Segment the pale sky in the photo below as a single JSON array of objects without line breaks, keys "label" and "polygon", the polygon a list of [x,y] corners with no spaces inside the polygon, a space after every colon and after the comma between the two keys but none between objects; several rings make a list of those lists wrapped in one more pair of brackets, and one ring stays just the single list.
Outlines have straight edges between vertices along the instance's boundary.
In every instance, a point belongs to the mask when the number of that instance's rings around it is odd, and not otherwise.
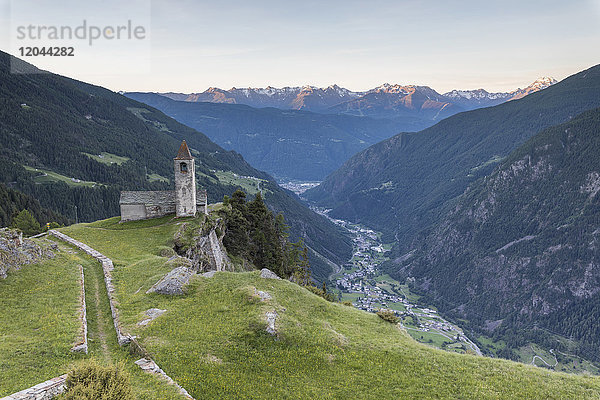
[{"label": "pale sky", "polygon": [[75,24],[84,19],[103,25],[118,24],[129,19],[148,28],[147,38],[142,42],[112,41],[90,45],[74,42],[76,56],[71,58],[22,57],[27,61],[46,69],[115,90],[199,92],[213,85],[220,88],[311,85],[326,86],[334,83],[352,90],[364,90],[386,83],[429,85],[440,93],[455,89],[484,88],[489,91],[506,91],[526,86],[539,76],[552,76],[559,80],[600,62],[600,0],[541,1],[509,0],[446,1],[360,0],[329,1],[243,0],[210,1],[172,0],[138,0],[127,2],[129,10],[114,8],[115,0],[86,1],[0,0],[0,49],[17,55],[18,44],[14,39],[16,24]]}]

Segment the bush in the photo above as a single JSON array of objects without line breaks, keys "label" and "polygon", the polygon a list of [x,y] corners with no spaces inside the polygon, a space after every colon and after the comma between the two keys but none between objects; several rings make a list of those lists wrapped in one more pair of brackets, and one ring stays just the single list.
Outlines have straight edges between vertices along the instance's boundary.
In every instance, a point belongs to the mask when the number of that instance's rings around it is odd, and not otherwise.
[{"label": "bush", "polygon": [[164,247],[160,247],[159,256],[164,257],[171,257],[175,255],[176,254],[174,250],[172,248],[165,246]]},{"label": "bush", "polygon": [[324,298],[326,300],[331,302],[335,302],[336,300],[334,294],[331,292],[327,292],[312,285],[303,286],[311,292],[319,296]]},{"label": "bush", "polygon": [[94,360],[90,360],[79,365],[68,373],[66,381],[66,391],[59,398],[65,400],[133,400],[134,398],[130,382],[129,374],[125,370],[123,364],[103,366]]},{"label": "bush", "polygon": [[396,323],[399,321],[398,318],[393,311],[389,310],[379,310],[377,313],[378,316],[384,320],[391,323]]}]

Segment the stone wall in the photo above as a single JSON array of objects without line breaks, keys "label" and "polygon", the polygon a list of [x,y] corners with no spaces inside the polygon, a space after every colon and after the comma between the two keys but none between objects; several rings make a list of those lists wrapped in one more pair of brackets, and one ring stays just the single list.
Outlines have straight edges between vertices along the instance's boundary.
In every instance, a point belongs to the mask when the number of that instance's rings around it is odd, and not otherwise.
[{"label": "stone wall", "polygon": [[152,359],[148,358],[143,358],[136,361],[135,364],[139,366],[143,371],[153,374],[166,381],[170,384],[175,386],[178,390],[180,394],[189,399],[194,400],[194,398],[182,387],[178,384],[163,371]]},{"label": "stone wall", "polygon": [[120,198],[121,220],[128,221],[159,217],[170,214],[175,213],[175,191],[122,191]]},{"label": "stone wall", "polygon": [[205,190],[197,190],[196,198],[197,210],[199,212],[204,213],[202,214],[208,215],[208,204],[207,191]]},{"label": "stone wall", "polygon": [[[122,191],[120,200],[121,221],[129,221],[160,217],[171,214],[176,214],[180,216],[177,211],[175,191]],[[195,208],[186,203],[186,209],[208,214],[207,190],[196,190],[195,200],[196,206]],[[179,187],[180,193],[187,192],[190,185]]]},{"label": "stone wall", "polygon": [[[112,280],[112,273],[114,266],[111,260],[89,246],[82,243],[62,233],[55,230],[50,230],[49,233],[58,238],[72,245],[77,247],[96,259],[102,264],[107,291],[114,325],[117,335],[118,342],[120,346],[129,343],[138,348],[138,352],[147,353],[135,339],[124,332],[121,327],[119,321],[118,309],[116,308],[117,302],[114,295],[115,289]],[[176,386],[181,394],[189,399],[194,400],[187,392],[187,391],[178,384],[163,371],[148,355],[147,357],[139,360],[135,363],[144,371],[159,375],[169,383]],[[5,400],[15,400],[19,399],[36,400],[43,400],[50,399],[54,396],[48,397],[10,397]],[[64,379],[63,384],[62,391],[57,393],[64,391]],[[53,379],[60,379],[61,377]]]},{"label": "stone wall", "polygon": [[19,392],[0,399],[1,400],[49,400],[65,391],[66,385],[66,380],[67,374],[49,380]]}]

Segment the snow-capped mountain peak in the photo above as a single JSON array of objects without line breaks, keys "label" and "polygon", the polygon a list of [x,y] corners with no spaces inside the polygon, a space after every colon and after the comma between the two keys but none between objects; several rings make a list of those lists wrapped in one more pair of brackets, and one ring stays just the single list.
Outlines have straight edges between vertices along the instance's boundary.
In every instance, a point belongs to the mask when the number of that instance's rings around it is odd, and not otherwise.
[{"label": "snow-capped mountain peak", "polygon": [[546,88],[558,82],[557,81],[557,80],[552,77],[541,77],[537,79],[531,84],[526,88],[534,88],[538,90],[541,90]]},{"label": "snow-capped mountain peak", "polygon": [[216,87],[209,87],[205,92],[188,94],[180,93],[162,93],[168,97],[180,101],[225,103],[234,104],[244,104],[256,107],[272,107],[288,109],[298,109],[322,112],[336,112],[337,108],[345,112],[354,112],[358,115],[365,115],[363,107],[393,107],[396,103],[411,107],[421,101],[430,101],[426,107],[432,107],[431,101],[447,106],[453,104],[463,109],[471,109],[496,105],[506,101],[520,98],[537,91],[542,90],[557,82],[553,77],[540,77],[527,87],[510,92],[491,93],[483,89],[467,90],[453,90],[441,95],[429,86],[392,84],[386,83],[364,92],[355,92],[334,84],[322,88],[310,85],[277,88],[272,86],[267,86],[263,88],[239,88],[233,87],[227,91]]},{"label": "snow-capped mountain peak", "polygon": [[504,99],[510,97],[510,93],[491,93],[481,88],[480,89],[470,90],[453,90],[442,95],[451,99],[461,99],[459,98],[470,100],[491,100]]},{"label": "snow-capped mountain peak", "polygon": [[551,77],[540,77],[524,89],[519,88],[510,92],[506,92],[490,93],[483,89],[469,90],[453,90],[443,94],[443,96],[460,103],[469,102],[479,103],[477,105],[494,105],[505,101],[519,99],[529,94],[546,88],[558,82],[557,80]]}]

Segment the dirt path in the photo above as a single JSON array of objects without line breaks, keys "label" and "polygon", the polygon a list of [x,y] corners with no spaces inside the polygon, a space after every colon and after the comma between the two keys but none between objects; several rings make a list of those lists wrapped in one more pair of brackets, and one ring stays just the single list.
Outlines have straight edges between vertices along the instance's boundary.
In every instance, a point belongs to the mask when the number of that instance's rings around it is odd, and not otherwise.
[{"label": "dirt path", "polygon": [[531,363],[532,365],[536,365],[535,362],[536,358],[538,359],[547,366],[552,368],[557,366],[558,365],[558,361],[556,357],[556,355],[554,355],[554,349],[552,349],[550,350],[551,354],[555,357],[555,361],[554,364],[550,364],[544,360],[545,359],[538,355],[537,355],[535,351],[531,345],[530,347],[531,349],[534,354]]},{"label": "dirt path", "polygon": [[95,288],[95,292],[94,294],[96,310],[97,326],[97,332],[95,332],[99,340],[102,351],[102,356],[106,359],[111,359],[110,353],[107,342],[106,337],[106,330],[105,319],[101,311],[100,291],[98,279],[96,279],[94,283]]},{"label": "dirt path", "polygon": [[96,355],[107,362],[112,362],[114,359],[109,341],[113,333],[111,316],[107,309],[108,305],[108,300],[103,280],[102,268],[95,260],[88,264],[84,271],[86,286],[86,301],[88,308],[88,327],[90,342],[90,352]]}]

